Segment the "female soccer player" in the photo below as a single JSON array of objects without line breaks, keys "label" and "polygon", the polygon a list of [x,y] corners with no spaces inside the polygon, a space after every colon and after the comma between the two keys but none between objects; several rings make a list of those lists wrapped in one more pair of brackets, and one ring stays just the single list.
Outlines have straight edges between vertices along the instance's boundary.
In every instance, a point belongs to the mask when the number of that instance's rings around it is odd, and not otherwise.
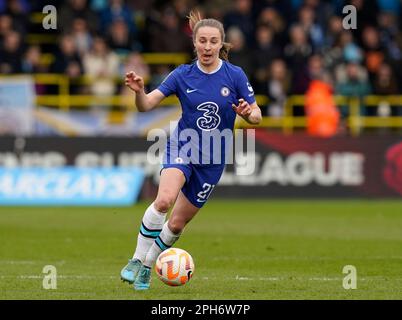
[{"label": "female soccer player", "polygon": [[[198,12],[191,12],[189,16],[189,24],[193,34],[193,42],[197,58],[194,63],[182,65],[171,72],[158,88],[147,94],[144,91],[144,79],[132,71],[126,74],[125,85],[135,92],[136,106],[140,112],[146,112],[154,108],[165,98],[174,93],[179,98],[182,108],[182,116],[173,135],[177,139],[169,138],[164,157],[157,197],[145,212],[137,239],[137,246],[133,257],[121,271],[121,280],[133,283],[136,290],[148,289],[150,285],[151,269],[160,253],[171,246],[177,241],[186,225],[205,203],[222,175],[225,164],[224,160],[217,164],[211,160],[217,154],[209,154],[198,145],[198,151],[204,161],[196,162],[194,153],[187,162],[179,149],[185,144],[178,138],[181,132],[195,132],[200,136],[207,132],[218,132],[226,129],[233,130],[236,114],[245,119],[248,123],[257,124],[261,121],[261,112],[255,101],[254,92],[245,74],[241,68],[228,62],[228,55],[230,44],[224,42],[225,34],[222,23],[214,19],[202,19]],[[223,152],[221,159],[224,159],[224,145],[212,152]],[[170,218],[165,222],[166,214],[173,205]]]}]

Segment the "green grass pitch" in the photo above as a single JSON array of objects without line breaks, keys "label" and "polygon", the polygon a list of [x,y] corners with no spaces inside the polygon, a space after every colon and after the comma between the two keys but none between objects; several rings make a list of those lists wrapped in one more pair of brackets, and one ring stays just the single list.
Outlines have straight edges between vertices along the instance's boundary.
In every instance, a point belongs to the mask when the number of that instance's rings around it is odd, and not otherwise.
[{"label": "green grass pitch", "polygon": [[[154,271],[150,290],[136,293],[129,284],[120,282],[119,271],[132,255],[142,214],[148,203],[141,203],[129,208],[64,208],[0,207],[0,299],[202,299],[402,299],[402,202],[397,200],[340,200],[336,201],[282,200],[221,200],[211,199],[188,226],[175,246],[186,250],[193,256],[195,263],[194,278],[183,287],[169,287],[157,279]],[[57,269],[57,290],[45,290],[42,286],[44,265],[54,265]],[[345,276],[342,272],[344,265],[354,265],[357,271],[357,289],[345,290],[342,285]]]}]

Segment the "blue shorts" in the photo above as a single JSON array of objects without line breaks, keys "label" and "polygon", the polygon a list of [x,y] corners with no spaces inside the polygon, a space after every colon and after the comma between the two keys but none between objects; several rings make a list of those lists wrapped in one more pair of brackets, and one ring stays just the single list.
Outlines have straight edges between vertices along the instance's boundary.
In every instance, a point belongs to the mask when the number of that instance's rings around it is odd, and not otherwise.
[{"label": "blue shorts", "polygon": [[217,184],[223,172],[225,165],[196,165],[191,163],[185,164],[176,164],[163,164],[161,171],[166,168],[176,168],[182,171],[184,174],[186,181],[184,185],[181,190],[188,200],[196,207],[201,208],[205,204],[208,199],[214,188]]}]

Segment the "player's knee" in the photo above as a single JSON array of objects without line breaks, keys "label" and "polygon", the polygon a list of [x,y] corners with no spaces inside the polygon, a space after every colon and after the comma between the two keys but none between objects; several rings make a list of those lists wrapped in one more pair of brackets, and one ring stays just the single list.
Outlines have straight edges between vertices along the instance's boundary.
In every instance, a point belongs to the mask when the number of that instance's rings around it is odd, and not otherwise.
[{"label": "player's knee", "polygon": [[168,226],[171,232],[175,234],[180,234],[183,230],[184,228],[186,223],[183,220],[172,217],[171,217],[168,222]]},{"label": "player's knee", "polygon": [[160,212],[166,212],[170,209],[173,204],[174,200],[172,197],[166,196],[158,196],[156,200],[154,202],[154,208]]}]

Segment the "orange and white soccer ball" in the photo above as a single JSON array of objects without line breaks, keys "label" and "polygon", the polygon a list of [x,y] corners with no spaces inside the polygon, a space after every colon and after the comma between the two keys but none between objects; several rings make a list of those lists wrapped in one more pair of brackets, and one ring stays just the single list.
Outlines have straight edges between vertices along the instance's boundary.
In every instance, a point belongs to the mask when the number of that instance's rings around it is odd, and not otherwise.
[{"label": "orange and white soccer ball", "polygon": [[155,266],[155,270],[160,280],[161,280],[166,284],[172,286],[179,286],[183,285],[188,282],[191,278],[193,274],[195,269],[193,260],[190,254],[184,250],[177,248],[169,248],[161,253],[157,258]]}]

